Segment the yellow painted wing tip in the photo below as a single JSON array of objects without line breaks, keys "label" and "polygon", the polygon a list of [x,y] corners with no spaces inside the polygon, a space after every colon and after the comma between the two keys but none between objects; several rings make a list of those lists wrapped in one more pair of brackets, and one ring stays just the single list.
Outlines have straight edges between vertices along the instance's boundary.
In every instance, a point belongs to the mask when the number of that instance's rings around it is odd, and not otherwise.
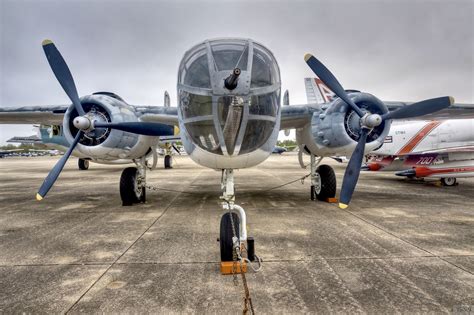
[{"label": "yellow painted wing tip", "polygon": [[452,105],[456,102],[455,101],[454,97],[450,96],[449,95],[450,105]]},{"label": "yellow painted wing tip", "polygon": [[305,63],[306,62],[312,57],[312,54],[308,53],[307,52],[304,56]]},{"label": "yellow painted wing tip", "polygon": [[44,198],[38,193],[36,194],[36,198],[39,202],[40,201]]},{"label": "yellow painted wing tip", "polygon": [[339,208],[344,209],[345,209],[349,206],[347,204],[339,203]]},{"label": "yellow painted wing tip", "polygon": [[48,39],[44,39],[46,40],[43,40],[42,44],[43,46],[54,43],[50,40]]}]

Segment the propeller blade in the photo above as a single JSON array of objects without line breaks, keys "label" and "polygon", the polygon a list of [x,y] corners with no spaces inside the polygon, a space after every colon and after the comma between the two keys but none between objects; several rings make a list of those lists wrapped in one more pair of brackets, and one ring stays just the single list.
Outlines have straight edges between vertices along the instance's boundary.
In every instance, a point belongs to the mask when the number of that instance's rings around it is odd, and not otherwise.
[{"label": "propeller blade", "polygon": [[181,154],[181,153],[177,147],[173,144],[172,143],[172,147],[180,156]]},{"label": "propeller blade", "polygon": [[52,70],[63,89],[70,99],[74,105],[76,110],[80,116],[86,115],[81,104],[73,78],[69,69],[65,61],[60,53],[54,44],[51,40],[46,39],[42,43],[43,49]]},{"label": "propeller blade", "polygon": [[174,130],[172,126],[170,126],[158,123],[146,122],[130,122],[114,123],[110,123],[94,122],[94,128],[108,128],[120,130],[127,132],[143,135],[152,136],[161,136],[172,135],[174,134]]},{"label": "propeller blade", "polygon": [[345,102],[352,107],[352,108],[360,117],[364,116],[364,112],[352,101],[342,86],[331,72],[317,59],[312,55],[308,53],[304,57],[305,61],[312,70],[327,86],[331,90],[340,98]]},{"label": "propeller blade", "polygon": [[454,98],[450,96],[446,96],[444,97],[435,98],[422,101],[406,106],[400,108],[394,111],[382,115],[382,120],[395,119],[400,119],[411,118],[425,115],[433,113],[448,107],[454,103]]},{"label": "propeller blade", "polygon": [[368,129],[362,127],[359,140],[346,168],[343,180],[340,196],[339,207],[343,209],[347,208],[350,201],[358,180],[361,168],[362,161],[363,159],[366,140],[368,133]]},{"label": "propeller blade", "polygon": [[72,144],[65,154],[61,158],[56,164],[45,179],[38,192],[36,195],[36,199],[39,201],[43,199],[54,184],[61,172],[64,166],[83,134],[83,132],[79,131],[76,136]]}]

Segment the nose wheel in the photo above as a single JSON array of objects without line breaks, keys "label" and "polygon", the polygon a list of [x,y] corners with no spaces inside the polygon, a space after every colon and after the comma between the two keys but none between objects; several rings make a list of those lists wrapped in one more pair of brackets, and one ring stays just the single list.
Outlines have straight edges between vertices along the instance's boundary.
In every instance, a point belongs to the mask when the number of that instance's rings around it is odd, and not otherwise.
[{"label": "nose wheel", "polygon": [[[248,265],[255,271],[259,271],[261,267],[261,260],[255,255],[254,238],[247,238],[247,227],[245,210],[240,206],[235,203],[233,169],[222,170],[221,186],[223,193],[221,197],[223,210],[225,212],[221,218],[220,227],[220,238],[221,274],[228,274],[245,273]],[[258,268],[254,268],[251,263],[255,260],[258,264]]]},{"label": "nose wheel", "polygon": [[227,212],[221,217],[220,228],[220,239],[219,237],[220,245],[220,251],[221,261],[225,262],[234,260],[234,251],[233,249],[234,245],[233,238],[235,234],[238,242],[240,242],[240,221],[239,217],[236,213],[232,212]]}]

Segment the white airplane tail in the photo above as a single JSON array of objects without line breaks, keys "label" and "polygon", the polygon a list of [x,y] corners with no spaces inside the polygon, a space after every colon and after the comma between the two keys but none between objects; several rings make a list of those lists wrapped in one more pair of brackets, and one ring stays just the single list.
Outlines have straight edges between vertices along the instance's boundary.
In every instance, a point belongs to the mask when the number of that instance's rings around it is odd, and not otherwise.
[{"label": "white airplane tail", "polygon": [[321,104],[330,102],[335,94],[318,78],[305,78],[305,86],[306,90],[307,100],[309,104]]}]

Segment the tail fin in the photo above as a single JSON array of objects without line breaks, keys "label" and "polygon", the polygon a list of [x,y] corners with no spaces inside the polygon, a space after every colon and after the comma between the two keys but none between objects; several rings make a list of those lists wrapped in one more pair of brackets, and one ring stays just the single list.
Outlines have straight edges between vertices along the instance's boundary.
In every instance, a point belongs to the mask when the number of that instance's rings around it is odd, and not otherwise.
[{"label": "tail fin", "polygon": [[[284,106],[288,106],[290,105],[289,100],[289,92],[287,89],[284,94],[283,100],[283,104]],[[286,129],[285,131],[284,129],[284,135],[288,137],[290,134],[290,129]]]},{"label": "tail fin", "polygon": [[313,104],[321,104],[330,102],[335,94],[318,78],[305,78],[305,84],[307,99],[308,103]]},{"label": "tail fin", "polygon": [[167,91],[165,91],[164,96],[164,107],[170,107],[170,97]]}]

